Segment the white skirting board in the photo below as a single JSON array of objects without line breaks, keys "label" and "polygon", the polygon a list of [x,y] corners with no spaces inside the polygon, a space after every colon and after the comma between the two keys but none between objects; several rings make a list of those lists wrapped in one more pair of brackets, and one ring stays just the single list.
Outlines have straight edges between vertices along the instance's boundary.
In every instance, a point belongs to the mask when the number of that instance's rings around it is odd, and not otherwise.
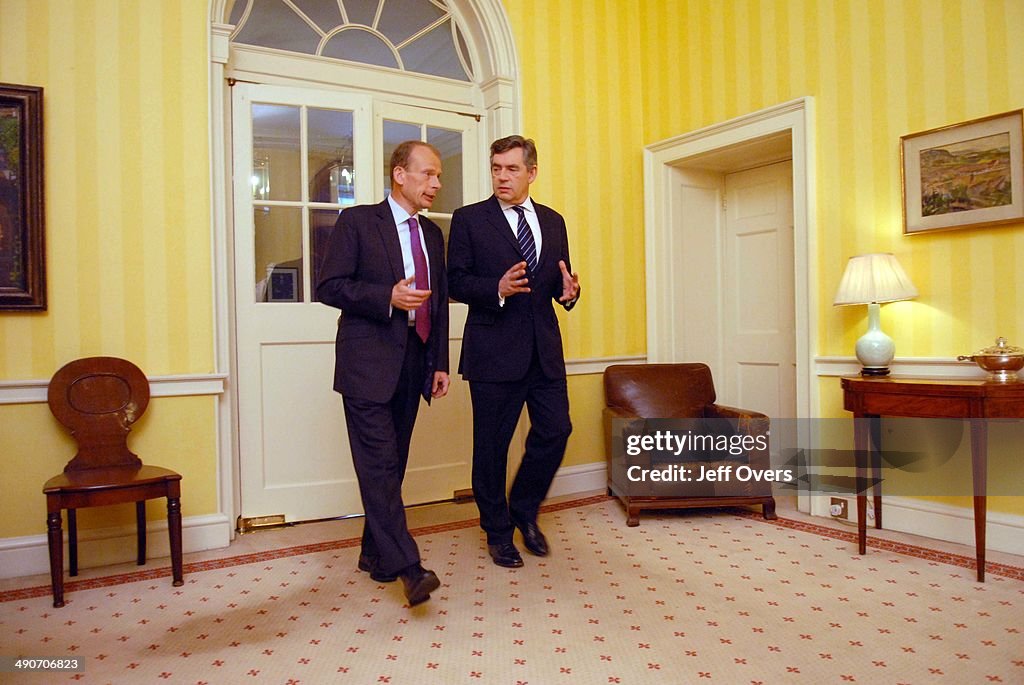
[{"label": "white skirting board", "polygon": [[[973,511],[972,507],[959,507],[915,498],[896,496],[883,496],[883,529],[966,545],[973,549],[975,544]],[[987,512],[986,539],[986,549],[1024,556],[1024,516],[989,511]],[[835,497],[823,495],[816,498],[811,510],[814,515],[827,519],[831,518],[827,512],[829,501]],[[843,497],[848,503],[849,519],[843,522],[856,532],[856,497]],[[871,512],[872,500],[868,497],[868,538],[872,536],[874,522]],[[929,542],[923,538],[919,545],[927,547]]]},{"label": "white skirting board", "polygon": [[606,462],[602,461],[560,468],[553,481],[548,493],[548,498],[558,496],[589,492],[597,490],[604,491],[607,486],[607,479]]},{"label": "white skirting board", "polygon": [[[134,524],[112,528],[78,530],[78,557],[80,569],[130,562],[136,560],[136,530]],[[46,534],[0,539],[0,578],[10,578],[49,573],[48,543]],[[233,523],[223,514],[183,518],[183,553],[228,547]],[[170,554],[166,519],[147,525],[147,560],[169,558]],[[65,544],[64,567],[68,568],[68,556]],[[64,538],[66,543],[67,531],[65,523]]]},{"label": "white skirting board", "polygon": [[[882,520],[885,529],[913,534],[963,544],[973,548],[975,544],[973,509],[968,507],[960,507],[907,497],[885,496],[882,501]],[[1024,517],[989,510],[986,515],[986,549],[1024,556]],[[869,538],[873,528],[869,527],[868,534]],[[922,541],[922,546],[927,546],[927,541]]]}]

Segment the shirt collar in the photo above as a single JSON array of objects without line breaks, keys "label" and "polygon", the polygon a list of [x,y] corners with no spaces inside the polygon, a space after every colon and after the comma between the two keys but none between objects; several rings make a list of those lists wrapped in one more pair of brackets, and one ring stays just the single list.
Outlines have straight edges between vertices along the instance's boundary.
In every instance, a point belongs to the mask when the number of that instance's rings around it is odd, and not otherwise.
[{"label": "shirt collar", "polygon": [[[534,213],[535,211],[531,198],[529,196],[518,206],[521,206],[528,212]],[[504,212],[517,205],[507,203],[499,198],[496,198],[502,211]]]},{"label": "shirt collar", "polygon": [[389,204],[396,226],[398,226],[405,222],[412,216],[400,205],[394,200],[391,194],[389,194],[387,200]]}]

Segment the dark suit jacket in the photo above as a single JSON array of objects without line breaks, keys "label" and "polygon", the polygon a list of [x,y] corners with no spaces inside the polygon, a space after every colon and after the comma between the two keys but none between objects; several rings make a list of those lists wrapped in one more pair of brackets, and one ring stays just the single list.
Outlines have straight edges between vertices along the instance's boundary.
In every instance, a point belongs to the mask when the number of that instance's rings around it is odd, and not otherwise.
[{"label": "dark suit jacket", "polygon": [[[519,380],[526,376],[536,347],[543,372],[548,378],[565,378],[565,366],[560,329],[553,305],[562,294],[562,278],[558,263],[562,259],[571,273],[567,234],[564,220],[556,211],[534,202],[542,235],[541,252],[536,274],[530,276],[530,293],[507,297],[504,306],[499,305],[498,282],[510,267],[523,260],[517,242],[496,198],[492,195],[487,200],[461,208],[453,214],[448,250],[450,294],[453,298],[469,305],[459,370],[468,381],[504,382]],[[570,310],[576,301],[563,306]]]},{"label": "dark suit jacket", "polygon": [[[401,247],[390,206],[386,200],[380,204],[355,206],[342,212],[329,239],[316,292],[320,301],[342,310],[337,333],[334,389],[344,395],[379,402],[386,402],[394,395],[402,366],[408,334],[408,312],[395,308],[389,313],[392,287],[405,276]],[[430,299],[432,324],[427,346],[422,394],[429,404],[431,384],[435,370],[448,372],[448,297],[443,235],[439,227],[421,215],[418,219],[427,249],[432,294]]]}]

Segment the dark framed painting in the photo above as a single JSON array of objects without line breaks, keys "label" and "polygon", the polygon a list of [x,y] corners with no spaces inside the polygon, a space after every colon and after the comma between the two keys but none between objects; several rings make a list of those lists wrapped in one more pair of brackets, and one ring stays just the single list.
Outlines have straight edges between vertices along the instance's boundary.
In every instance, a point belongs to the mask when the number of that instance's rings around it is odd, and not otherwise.
[{"label": "dark framed painting", "polygon": [[43,130],[42,87],[0,83],[0,310],[15,311],[46,310],[44,235]]},{"label": "dark framed painting", "polygon": [[1023,110],[1017,110],[901,137],[901,153],[905,234],[1018,222],[1024,220],[1024,132]]}]

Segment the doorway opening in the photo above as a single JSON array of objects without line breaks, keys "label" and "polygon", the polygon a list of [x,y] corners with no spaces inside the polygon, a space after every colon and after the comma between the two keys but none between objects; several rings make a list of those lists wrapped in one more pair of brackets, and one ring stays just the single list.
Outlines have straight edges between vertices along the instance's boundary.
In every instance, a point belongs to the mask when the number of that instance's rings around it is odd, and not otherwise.
[{"label": "doorway opening", "polygon": [[[645,152],[648,360],[652,362],[704,361],[721,385],[721,400],[743,406],[745,390],[769,377],[788,386],[792,400],[759,409],[780,418],[811,417],[818,398],[811,376],[816,295],[809,276],[813,271],[813,190],[812,99],[803,98],[648,146]],[[759,320],[753,328],[770,337],[773,326],[791,325],[792,337],[771,361],[741,359],[738,349],[750,340],[736,338],[751,332],[742,326],[745,309],[736,303],[735,292],[749,292],[751,278],[771,278],[778,307],[791,317],[787,323]],[[729,213],[742,203],[764,206],[789,195],[789,238],[774,230],[736,228],[736,216]],[[762,169],[778,178],[782,168],[792,189],[766,195],[760,178],[747,182],[741,176]],[[771,260],[759,259],[750,246],[780,246],[792,249],[771,254]],[[797,504],[802,511],[810,511],[810,497],[802,493]],[[741,188],[739,196],[728,186],[737,179]],[[791,374],[775,373],[790,363]],[[784,282],[791,284],[791,295],[785,294]]]},{"label": "doorway opening", "polygon": [[[276,4],[242,0],[210,0],[210,88],[217,371],[229,375],[231,391],[218,401],[220,508],[231,520],[281,515],[284,521],[327,518],[362,510],[351,483],[339,398],[330,391],[331,346],[338,314],[314,301],[317,247],[336,214],[351,203],[381,202],[386,191],[388,150],[395,135],[424,139],[452,152],[444,163],[453,205],[477,200],[487,178],[486,147],[488,140],[515,132],[518,126],[518,93],[515,50],[508,20],[499,0],[389,0],[375,3],[376,12],[364,12],[365,3],[341,3],[331,0]],[[468,465],[437,456],[444,454],[416,437],[459,434],[469,391],[455,386],[448,402],[420,417],[409,468],[419,473],[407,502],[436,499],[443,484],[462,480],[430,475],[458,470],[468,479]],[[450,347],[457,360],[465,314],[452,304]],[[444,226],[447,216],[431,216]]]}]

